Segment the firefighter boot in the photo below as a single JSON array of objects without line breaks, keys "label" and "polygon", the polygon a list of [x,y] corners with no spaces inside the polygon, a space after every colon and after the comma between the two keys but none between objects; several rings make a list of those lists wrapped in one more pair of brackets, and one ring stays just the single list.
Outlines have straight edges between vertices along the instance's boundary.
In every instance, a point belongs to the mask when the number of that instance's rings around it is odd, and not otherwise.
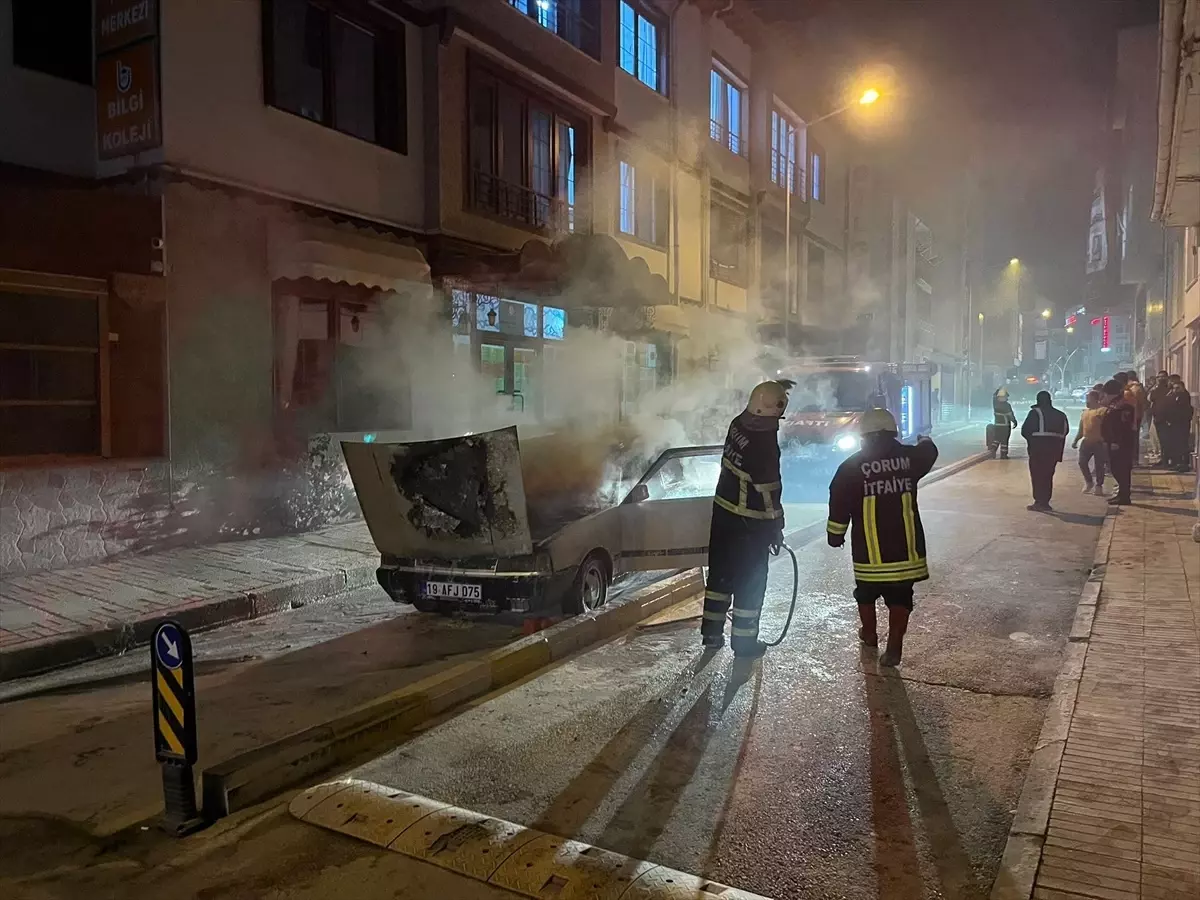
[{"label": "firefighter boot", "polygon": [[878,647],[877,620],[875,602],[858,604],[858,610],[861,626],[858,633],[859,639],[866,647]]},{"label": "firefighter boot", "polygon": [[744,659],[754,659],[761,658],[765,653],[769,646],[761,641],[755,641],[754,644],[737,646],[733,649],[735,658]]},{"label": "firefighter boot", "polygon": [[901,662],[903,647],[903,641],[908,625],[910,610],[900,606],[889,606],[889,628],[885,652],[880,656],[880,665],[894,667]]}]

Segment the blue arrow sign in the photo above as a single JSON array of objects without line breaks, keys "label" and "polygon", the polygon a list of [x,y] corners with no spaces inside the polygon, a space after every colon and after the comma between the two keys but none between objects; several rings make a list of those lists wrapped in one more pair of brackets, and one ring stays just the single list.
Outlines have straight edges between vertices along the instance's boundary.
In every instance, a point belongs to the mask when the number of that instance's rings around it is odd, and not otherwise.
[{"label": "blue arrow sign", "polygon": [[160,664],[169,669],[178,669],[183,663],[184,646],[182,636],[178,627],[172,623],[168,622],[159,626],[155,633],[154,642],[154,652]]}]

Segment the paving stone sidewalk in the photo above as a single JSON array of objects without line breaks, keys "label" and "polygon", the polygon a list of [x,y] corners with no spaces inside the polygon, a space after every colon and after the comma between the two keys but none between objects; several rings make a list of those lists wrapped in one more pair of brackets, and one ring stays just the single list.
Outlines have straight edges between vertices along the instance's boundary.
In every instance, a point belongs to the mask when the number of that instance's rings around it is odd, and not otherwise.
[{"label": "paving stone sidewalk", "polygon": [[194,629],[256,617],[316,600],[330,594],[372,583],[379,558],[364,522],[354,522],[298,536],[260,539],[128,556],[93,565],[4,578],[0,583],[0,681],[124,651],[147,642],[156,623],[169,616]]},{"label": "paving stone sidewalk", "polygon": [[1032,896],[1038,900],[1135,900],[1197,900],[1200,896],[1200,546],[1191,539],[1196,517],[1194,477],[1138,471],[1134,481],[1134,506],[1122,508],[1114,517],[1112,539],[1058,775]]}]

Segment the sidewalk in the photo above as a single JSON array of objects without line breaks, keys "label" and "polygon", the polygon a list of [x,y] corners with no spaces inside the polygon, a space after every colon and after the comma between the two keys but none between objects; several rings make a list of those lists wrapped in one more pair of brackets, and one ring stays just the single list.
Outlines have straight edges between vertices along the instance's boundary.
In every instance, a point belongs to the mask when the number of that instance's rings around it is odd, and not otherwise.
[{"label": "sidewalk", "polygon": [[[1137,900],[1193,900],[1200,895],[1200,546],[1191,539],[1196,517],[1194,476],[1137,471],[1134,478],[1134,504],[1110,515],[1096,558],[1103,567],[1098,599],[1082,598],[1071,640],[1082,645],[1082,666],[1059,677],[1070,689],[1056,692],[1037,750],[1061,749],[1061,761],[1047,773],[1048,789],[1040,789],[1032,767],[993,898],[1036,898],[1040,900]],[[1023,865],[1016,860],[1021,847],[1027,847]]]},{"label": "sidewalk", "polygon": [[154,625],[169,615],[191,629],[253,618],[311,602],[329,594],[373,583],[379,557],[364,523],[359,521],[296,536],[252,540],[129,556],[94,565],[4,578],[0,583],[0,681],[121,652],[148,641]]}]

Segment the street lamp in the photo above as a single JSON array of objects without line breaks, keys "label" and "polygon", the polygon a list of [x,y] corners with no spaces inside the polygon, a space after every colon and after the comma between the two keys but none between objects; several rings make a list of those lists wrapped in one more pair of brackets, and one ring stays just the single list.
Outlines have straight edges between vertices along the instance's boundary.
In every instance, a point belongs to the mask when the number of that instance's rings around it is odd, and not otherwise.
[{"label": "street lamp", "polygon": [[1016,267],[1020,265],[1020,258],[1014,257],[1009,260],[1009,265]]},{"label": "street lamp", "polygon": [[1051,318],[1052,312],[1050,308],[1045,308],[1041,313],[1041,317],[1047,320]]},{"label": "street lamp", "polygon": [[879,91],[873,88],[868,88],[857,101],[861,105],[869,105],[877,101],[880,97]]}]

